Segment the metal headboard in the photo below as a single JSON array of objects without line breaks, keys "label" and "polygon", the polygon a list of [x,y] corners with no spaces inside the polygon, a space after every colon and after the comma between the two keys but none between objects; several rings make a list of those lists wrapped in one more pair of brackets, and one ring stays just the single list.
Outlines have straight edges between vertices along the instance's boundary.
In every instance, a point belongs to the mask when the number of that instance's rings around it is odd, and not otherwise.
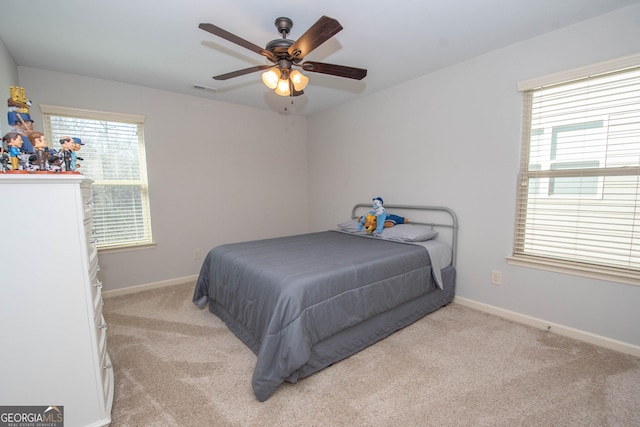
[{"label": "metal headboard", "polygon": [[[455,212],[451,209],[446,207],[434,206],[402,205],[397,205],[385,204],[384,206],[388,213],[398,214],[395,211],[411,211],[434,212],[442,212],[448,215],[449,220],[444,222],[420,222],[412,220],[411,216],[407,215],[410,224],[426,225],[432,228],[437,227],[442,227],[451,229],[452,266],[456,267],[457,249],[457,244],[458,222]],[[369,211],[372,207],[372,203],[357,203],[352,209],[351,218],[354,219],[362,215],[356,215],[357,210],[362,209]]]}]

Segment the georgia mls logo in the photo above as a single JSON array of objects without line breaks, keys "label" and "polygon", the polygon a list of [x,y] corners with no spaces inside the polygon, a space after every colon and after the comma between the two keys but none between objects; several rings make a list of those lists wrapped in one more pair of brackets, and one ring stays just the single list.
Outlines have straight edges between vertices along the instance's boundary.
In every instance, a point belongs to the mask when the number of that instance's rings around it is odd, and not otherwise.
[{"label": "georgia mls logo", "polygon": [[0,427],[64,427],[64,406],[0,406]]}]

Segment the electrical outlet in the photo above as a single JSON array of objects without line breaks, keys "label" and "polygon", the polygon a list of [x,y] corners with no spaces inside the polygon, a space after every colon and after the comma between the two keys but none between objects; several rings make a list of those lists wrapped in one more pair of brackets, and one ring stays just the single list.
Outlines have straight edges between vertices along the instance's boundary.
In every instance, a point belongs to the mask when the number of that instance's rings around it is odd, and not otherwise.
[{"label": "electrical outlet", "polygon": [[491,283],[495,285],[501,285],[502,283],[502,272],[500,271],[492,270],[491,275]]},{"label": "electrical outlet", "polygon": [[200,259],[201,257],[201,253],[200,249],[194,249],[193,252],[193,259],[196,260]]}]

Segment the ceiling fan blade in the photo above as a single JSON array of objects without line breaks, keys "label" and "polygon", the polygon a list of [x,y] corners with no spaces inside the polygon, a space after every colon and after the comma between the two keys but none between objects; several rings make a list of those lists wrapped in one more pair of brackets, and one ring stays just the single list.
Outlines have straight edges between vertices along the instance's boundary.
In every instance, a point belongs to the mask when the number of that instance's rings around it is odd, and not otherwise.
[{"label": "ceiling fan blade", "polygon": [[311,61],[307,61],[300,65],[305,71],[314,72],[332,75],[359,80],[363,79],[367,74],[367,70],[365,69],[351,67]]},{"label": "ceiling fan blade", "polygon": [[225,80],[236,77],[244,75],[258,71],[267,69],[273,67],[270,65],[258,65],[260,66],[255,66],[244,69],[239,70],[216,76],[213,77],[213,79],[218,80]]},{"label": "ceiling fan blade", "polygon": [[335,19],[323,16],[314,24],[295,42],[289,47],[288,52],[295,61],[296,57],[299,61],[312,51],[343,29],[340,23]]},{"label": "ceiling fan blade", "polygon": [[200,23],[199,28],[212,34],[227,40],[238,45],[268,58],[271,62],[276,62],[277,60],[276,56],[271,52],[266,50],[261,47],[254,44],[231,33],[210,23]]}]

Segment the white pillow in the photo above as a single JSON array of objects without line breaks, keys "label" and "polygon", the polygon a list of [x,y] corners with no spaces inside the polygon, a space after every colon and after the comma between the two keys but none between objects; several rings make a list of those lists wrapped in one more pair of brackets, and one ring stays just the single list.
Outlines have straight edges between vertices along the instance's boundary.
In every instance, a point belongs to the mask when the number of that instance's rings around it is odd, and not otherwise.
[{"label": "white pillow", "polygon": [[423,226],[411,224],[399,224],[389,228],[384,228],[380,236],[380,237],[388,240],[392,240],[408,242],[420,242],[430,240],[437,236],[438,232],[430,228]]},{"label": "white pillow", "polygon": [[357,219],[353,219],[346,222],[339,224],[338,223],[338,227],[343,231],[350,232],[358,232],[359,221]]}]

